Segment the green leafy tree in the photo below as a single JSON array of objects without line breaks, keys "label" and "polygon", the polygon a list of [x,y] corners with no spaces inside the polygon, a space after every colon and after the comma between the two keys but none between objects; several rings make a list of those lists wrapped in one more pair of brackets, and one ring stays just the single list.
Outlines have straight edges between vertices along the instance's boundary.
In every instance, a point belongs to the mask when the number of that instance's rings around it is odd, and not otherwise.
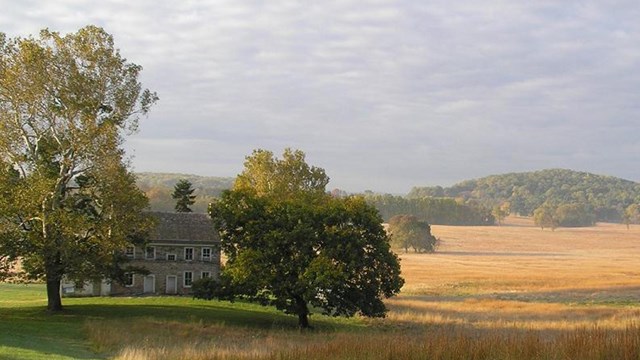
[{"label": "green leafy tree", "polygon": [[72,279],[95,279],[105,276],[118,279],[120,253],[129,243],[140,239],[132,229],[142,232],[150,226],[149,220],[140,212],[147,206],[147,199],[136,186],[134,177],[127,167],[122,148],[123,134],[137,130],[138,118],[146,113],[158,97],[148,90],[142,90],[138,77],[141,67],[126,61],[114,47],[113,38],[100,28],[88,26],[65,36],[44,29],[38,37],[8,39],[0,33],[0,174],[0,250],[5,259],[21,259],[24,271],[32,278],[42,278],[46,280],[49,311],[61,311],[60,282],[64,275]]},{"label": "green leafy tree", "polygon": [[543,231],[545,227],[550,229],[553,231],[560,225],[556,216],[556,208],[548,204],[544,204],[538,208],[534,212],[533,217],[535,225],[540,226]]},{"label": "green leafy tree", "polygon": [[415,252],[434,252],[437,245],[437,239],[431,233],[430,225],[426,222],[417,220],[417,217],[410,215],[396,215],[389,220],[389,230],[392,242],[396,246],[404,249],[406,254],[409,248],[413,248]]},{"label": "green leafy tree", "polygon": [[315,195],[324,194],[329,178],[323,169],[307,165],[303,151],[286,148],[281,159],[276,158],[271,151],[259,149],[253,151],[252,155],[247,157],[244,166],[244,171],[236,177],[233,190],[248,190],[259,196],[268,196],[276,198],[286,198],[295,197],[302,193]]},{"label": "green leafy tree", "polygon": [[274,158],[271,152],[258,150],[246,159],[244,172],[239,175],[233,190],[225,192],[220,199],[210,205],[210,214],[221,236],[222,248],[228,258],[223,274],[226,289],[204,292],[209,297],[231,293],[265,304],[271,304],[287,313],[297,315],[299,327],[307,328],[312,308],[320,309],[325,314],[335,316],[352,316],[357,313],[367,316],[379,317],[385,315],[386,309],[381,299],[397,294],[403,284],[398,258],[390,250],[389,242],[377,210],[358,197],[335,198],[326,193],[324,189],[329,180],[322,169],[308,166],[303,152],[286,149],[282,160]]},{"label": "green leafy tree", "polygon": [[184,213],[192,212],[190,206],[194,204],[196,196],[192,193],[196,190],[192,188],[192,183],[185,179],[180,179],[176,184],[173,191],[172,196],[173,199],[177,200],[175,207],[176,212],[186,212]]},{"label": "green leafy tree", "polygon": [[499,205],[495,205],[492,210],[492,214],[497,221],[499,226],[501,225],[503,220],[510,214],[510,203],[508,202],[503,202],[503,203]]},{"label": "green leafy tree", "polygon": [[630,224],[635,223],[639,223],[640,221],[640,206],[637,204],[632,204],[625,208],[624,213],[623,220],[628,230],[630,226]]},{"label": "green leafy tree", "polygon": [[595,222],[595,216],[590,208],[586,205],[574,203],[567,204],[560,204],[555,211],[555,216],[559,225],[563,227],[577,227],[592,226]]}]

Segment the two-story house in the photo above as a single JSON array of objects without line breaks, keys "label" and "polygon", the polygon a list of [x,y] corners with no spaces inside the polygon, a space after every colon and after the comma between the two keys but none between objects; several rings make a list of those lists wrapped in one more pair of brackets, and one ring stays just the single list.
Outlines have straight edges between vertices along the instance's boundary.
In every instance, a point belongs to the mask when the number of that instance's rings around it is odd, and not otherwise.
[{"label": "two-story house", "polygon": [[75,284],[63,283],[63,295],[131,295],[154,294],[190,294],[193,281],[207,277],[218,277],[220,270],[220,246],[218,234],[214,229],[210,219],[206,214],[183,213],[172,213],[152,212],[152,216],[156,217],[156,226],[150,234],[150,237],[145,246],[131,246],[127,248],[125,254],[130,260],[129,265],[147,268],[149,275],[126,273],[125,284],[104,281],[79,287]]}]

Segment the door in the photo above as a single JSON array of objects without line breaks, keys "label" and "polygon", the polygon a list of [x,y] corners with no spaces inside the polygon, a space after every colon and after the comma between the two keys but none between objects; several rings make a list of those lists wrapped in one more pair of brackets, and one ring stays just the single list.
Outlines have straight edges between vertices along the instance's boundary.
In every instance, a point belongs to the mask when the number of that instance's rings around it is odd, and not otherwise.
[{"label": "door", "polygon": [[177,276],[173,275],[169,275],[168,277],[167,275],[166,289],[166,293],[169,294],[177,294]]},{"label": "door", "polygon": [[143,293],[147,294],[154,293],[155,293],[155,276],[153,275],[148,275],[144,277],[143,289]]},{"label": "door", "polygon": [[104,279],[101,283],[100,290],[100,295],[103,296],[109,296],[111,292],[111,283],[105,280]]}]

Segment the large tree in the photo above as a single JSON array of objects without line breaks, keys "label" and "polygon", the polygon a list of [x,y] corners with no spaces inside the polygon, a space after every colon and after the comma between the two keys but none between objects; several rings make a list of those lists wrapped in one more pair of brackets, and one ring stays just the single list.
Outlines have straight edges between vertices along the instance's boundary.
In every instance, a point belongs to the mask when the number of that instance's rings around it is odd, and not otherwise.
[{"label": "large tree", "polygon": [[427,222],[418,220],[414,215],[396,215],[390,219],[388,223],[390,236],[393,244],[397,247],[402,248],[407,252],[409,248],[413,248],[415,252],[434,252],[437,245],[437,239],[431,233],[431,227]]},{"label": "large tree", "polygon": [[35,278],[45,278],[47,286],[48,310],[61,310],[60,283],[64,275],[74,279],[96,279],[102,276],[117,276],[119,253],[150,224],[141,212],[147,205],[147,199],[137,187],[122,150],[123,135],[136,130],[139,117],[145,114],[157,99],[156,94],[142,88],[138,78],[141,67],[126,61],[114,46],[113,37],[100,28],[88,25],[74,33],[64,35],[44,29],[38,37],[8,39],[0,33],[0,169],[0,250],[3,256],[13,259],[20,258],[25,272]]},{"label": "large tree", "polygon": [[192,193],[196,190],[192,188],[192,183],[185,179],[180,179],[174,187],[174,190],[172,194],[172,198],[176,200],[175,208],[176,212],[192,212],[190,206],[194,204],[196,196]]},{"label": "large tree", "polygon": [[233,190],[225,192],[220,199],[211,205],[210,214],[221,236],[222,248],[228,258],[223,274],[227,286],[232,286],[235,295],[274,305],[287,313],[298,315],[299,326],[305,328],[309,326],[308,318],[312,307],[320,309],[326,314],[336,316],[352,316],[358,312],[366,316],[384,316],[386,309],[381,299],[397,294],[403,284],[398,259],[390,250],[389,242],[377,210],[358,197],[334,198],[324,191],[329,179],[322,169],[307,165],[303,152],[286,149],[282,160],[274,158],[272,153],[260,149],[247,158],[244,172],[240,174]]}]

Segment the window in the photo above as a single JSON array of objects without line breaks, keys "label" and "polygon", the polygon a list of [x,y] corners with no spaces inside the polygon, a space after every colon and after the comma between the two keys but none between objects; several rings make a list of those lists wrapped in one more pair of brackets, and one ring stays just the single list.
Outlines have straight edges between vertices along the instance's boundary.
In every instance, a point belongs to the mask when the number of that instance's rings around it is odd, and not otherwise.
[{"label": "window", "polygon": [[126,250],[125,251],[125,255],[129,258],[135,258],[135,246],[127,246]]},{"label": "window", "polygon": [[201,276],[202,279],[207,278],[209,278],[211,275],[212,274],[208,271],[202,271]]},{"label": "window", "polygon": [[124,275],[125,285],[126,287],[130,287],[134,286],[134,274],[132,273],[125,273]]},{"label": "window", "polygon": [[184,274],[184,287],[191,287],[193,282],[193,273],[190,271],[185,271]]},{"label": "window", "polygon": [[211,261],[211,248],[205,248],[207,247],[203,248],[202,249],[202,254],[201,252],[202,260],[205,261]]},{"label": "window", "polygon": [[145,259],[150,260],[155,260],[156,256],[156,251],[155,247],[146,247],[145,258]]},{"label": "window", "polygon": [[168,253],[166,256],[167,260],[170,261],[176,261],[176,254],[172,253]]},{"label": "window", "polygon": [[188,261],[192,261],[193,259],[194,249],[189,247],[188,247],[184,249],[184,260]]}]

